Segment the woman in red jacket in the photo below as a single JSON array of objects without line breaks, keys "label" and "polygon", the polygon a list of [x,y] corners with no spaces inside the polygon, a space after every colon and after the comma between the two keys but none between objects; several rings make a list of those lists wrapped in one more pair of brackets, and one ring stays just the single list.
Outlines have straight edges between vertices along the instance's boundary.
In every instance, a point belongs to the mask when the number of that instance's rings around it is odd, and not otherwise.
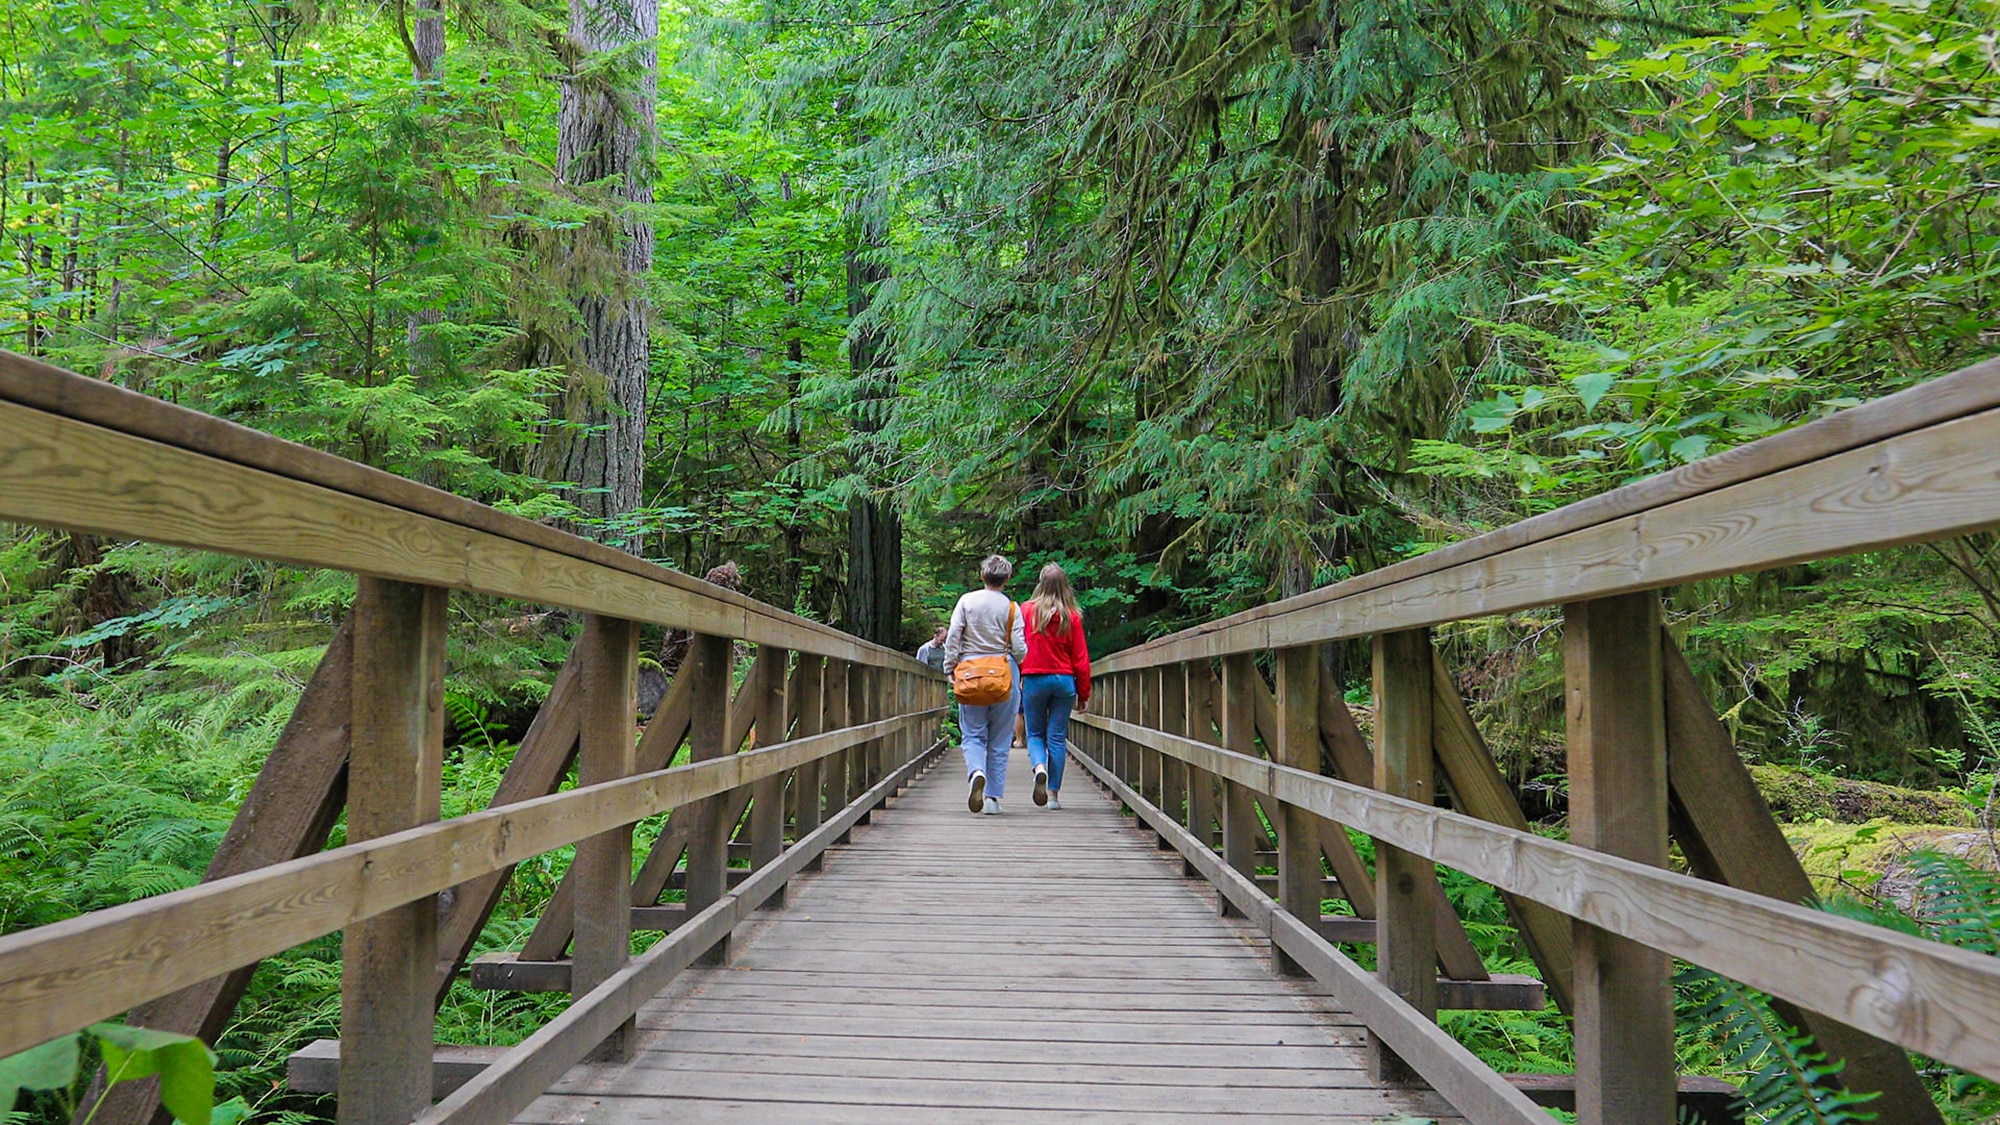
[{"label": "woman in red jacket", "polygon": [[1035,776],[1034,799],[1036,805],[1060,809],[1059,795],[1066,761],[1067,728],[1072,710],[1083,711],[1090,695],[1090,666],[1080,609],[1062,567],[1051,562],[1041,569],[1035,593],[1023,608],[1027,655],[1020,666],[1028,752]]}]

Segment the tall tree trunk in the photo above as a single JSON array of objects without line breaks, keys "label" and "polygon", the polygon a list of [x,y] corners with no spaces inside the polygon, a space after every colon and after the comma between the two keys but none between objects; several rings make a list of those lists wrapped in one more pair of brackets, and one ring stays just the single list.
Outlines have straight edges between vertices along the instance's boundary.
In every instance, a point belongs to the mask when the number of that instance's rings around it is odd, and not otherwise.
[{"label": "tall tree trunk", "polygon": [[[1285,125],[1284,135],[1295,145],[1295,158],[1314,173],[1301,178],[1300,196],[1291,200],[1285,266],[1289,289],[1306,310],[1290,340],[1290,350],[1282,359],[1282,380],[1276,400],[1279,425],[1328,415],[1339,403],[1348,325],[1341,321],[1344,304],[1334,299],[1344,284],[1348,245],[1342,197],[1345,185],[1345,158],[1339,140],[1323,123],[1295,110]],[[1320,559],[1336,559],[1345,553],[1341,535],[1308,531],[1280,563],[1279,596],[1290,597],[1312,588]],[[1308,0],[1294,0],[1290,47],[1295,65],[1311,65],[1333,45],[1340,31],[1320,18],[1320,9]],[[1338,479],[1316,481],[1304,517],[1308,529],[1321,527],[1343,507]]]},{"label": "tall tree trunk", "polygon": [[900,645],[902,598],[902,550],[900,517],[887,490],[890,452],[881,434],[887,425],[897,389],[884,332],[874,324],[860,323],[872,304],[875,291],[889,271],[871,257],[885,244],[879,197],[859,202],[851,215],[852,234],[847,255],[847,283],[850,320],[849,361],[853,392],[851,424],[856,434],[856,468],[864,487],[848,501],[849,548],[844,627],[861,637],[892,647]]},{"label": "tall tree trunk", "polygon": [[[781,276],[787,311],[784,332],[788,421],[786,429],[787,470],[795,470],[802,456],[802,411],[800,395],[804,363],[802,330],[799,311],[802,300],[802,288],[798,278],[799,254],[786,256]],[[803,578],[803,549],[804,531],[801,490],[792,484],[786,490],[793,504],[784,527],[784,556],[781,583],[784,608],[798,610]],[[781,173],[781,199],[788,205],[795,197],[789,173]]]},{"label": "tall tree trunk", "polygon": [[[410,43],[414,79],[427,83],[435,78],[446,49],[445,26],[441,0],[416,0],[417,17],[412,24]],[[415,309],[408,314],[406,326],[406,370],[415,377],[433,364],[437,353],[436,341],[427,329],[441,322],[442,311],[433,307]],[[432,130],[426,130],[424,147],[427,151],[435,148],[436,136]]]},{"label": "tall tree trunk", "polygon": [[551,430],[543,444],[543,476],[575,485],[574,503],[590,518],[603,519],[636,509],[642,501],[646,380],[649,368],[651,303],[646,291],[653,260],[654,231],[640,210],[653,201],[658,0],[571,0],[569,35],[573,61],[561,92],[557,179],[575,195],[604,207],[579,233],[571,254],[580,342],[570,362],[561,425]]}]

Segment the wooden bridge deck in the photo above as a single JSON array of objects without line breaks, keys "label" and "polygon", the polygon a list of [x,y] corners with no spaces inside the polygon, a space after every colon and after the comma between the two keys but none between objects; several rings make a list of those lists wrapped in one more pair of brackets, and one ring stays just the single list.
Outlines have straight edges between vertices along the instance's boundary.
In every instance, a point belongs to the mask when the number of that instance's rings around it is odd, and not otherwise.
[{"label": "wooden bridge deck", "polygon": [[1178,855],[1158,851],[1074,765],[1060,812],[1033,807],[1024,753],[1014,754],[1006,816],[970,816],[953,752],[843,847],[828,852],[825,872],[794,881],[789,906],[737,934],[730,967],[689,971],[638,1015],[638,1054],[630,1065],[582,1064],[516,1120],[526,1125],[637,1125],[642,1122],[1033,1121],[1165,1122],[1230,1116],[1348,1122],[1451,1119],[1435,1094],[1378,1088],[1369,1075],[1363,1028],[1314,986],[1273,975],[1267,939],[1217,915],[1207,885],[1182,877]]}]

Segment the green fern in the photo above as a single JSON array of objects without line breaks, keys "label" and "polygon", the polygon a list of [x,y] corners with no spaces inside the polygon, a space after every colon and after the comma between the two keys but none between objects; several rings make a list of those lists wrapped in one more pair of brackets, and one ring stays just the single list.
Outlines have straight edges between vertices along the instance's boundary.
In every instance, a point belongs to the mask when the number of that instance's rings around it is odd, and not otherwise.
[{"label": "green fern", "polygon": [[1848,1092],[1833,1081],[1842,1067],[1814,1050],[1811,1037],[1789,1026],[1772,1012],[1764,995],[1700,967],[1687,967],[1676,978],[1683,1021],[1694,1025],[1713,1045],[1725,1069],[1740,1075],[1740,1100],[1746,1120],[1765,1125],[1842,1125],[1875,1120],[1875,1114],[1857,1109],[1877,1095]]}]

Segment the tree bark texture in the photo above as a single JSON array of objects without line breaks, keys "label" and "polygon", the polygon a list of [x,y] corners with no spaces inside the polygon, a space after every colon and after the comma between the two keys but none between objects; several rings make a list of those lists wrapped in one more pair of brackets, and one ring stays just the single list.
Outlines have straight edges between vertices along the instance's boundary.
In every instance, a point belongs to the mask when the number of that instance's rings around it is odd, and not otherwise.
[{"label": "tree bark texture", "polygon": [[581,338],[570,362],[560,426],[549,432],[543,447],[543,476],[574,485],[573,500],[588,518],[602,519],[638,508],[642,498],[646,380],[649,368],[651,303],[646,290],[653,259],[654,231],[641,210],[653,201],[658,0],[570,0],[569,65],[560,100],[557,180],[575,196],[602,208],[578,235],[568,263]]},{"label": "tree bark texture", "polygon": [[885,486],[890,454],[881,437],[893,408],[897,387],[885,332],[865,319],[878,285],[888,277],[888,270],[869,255],[883,244],[882,224],[867,200],[851,213],[853,235],[847,257],[848,304],[851,324],[848,351],[853,390],[851,422],[856,435],[856,468],[864,489],[848,501],[849,546],[844,624],[848,631],[879,644],[900,648],[902,593],[902,546],[900,516]]}]

